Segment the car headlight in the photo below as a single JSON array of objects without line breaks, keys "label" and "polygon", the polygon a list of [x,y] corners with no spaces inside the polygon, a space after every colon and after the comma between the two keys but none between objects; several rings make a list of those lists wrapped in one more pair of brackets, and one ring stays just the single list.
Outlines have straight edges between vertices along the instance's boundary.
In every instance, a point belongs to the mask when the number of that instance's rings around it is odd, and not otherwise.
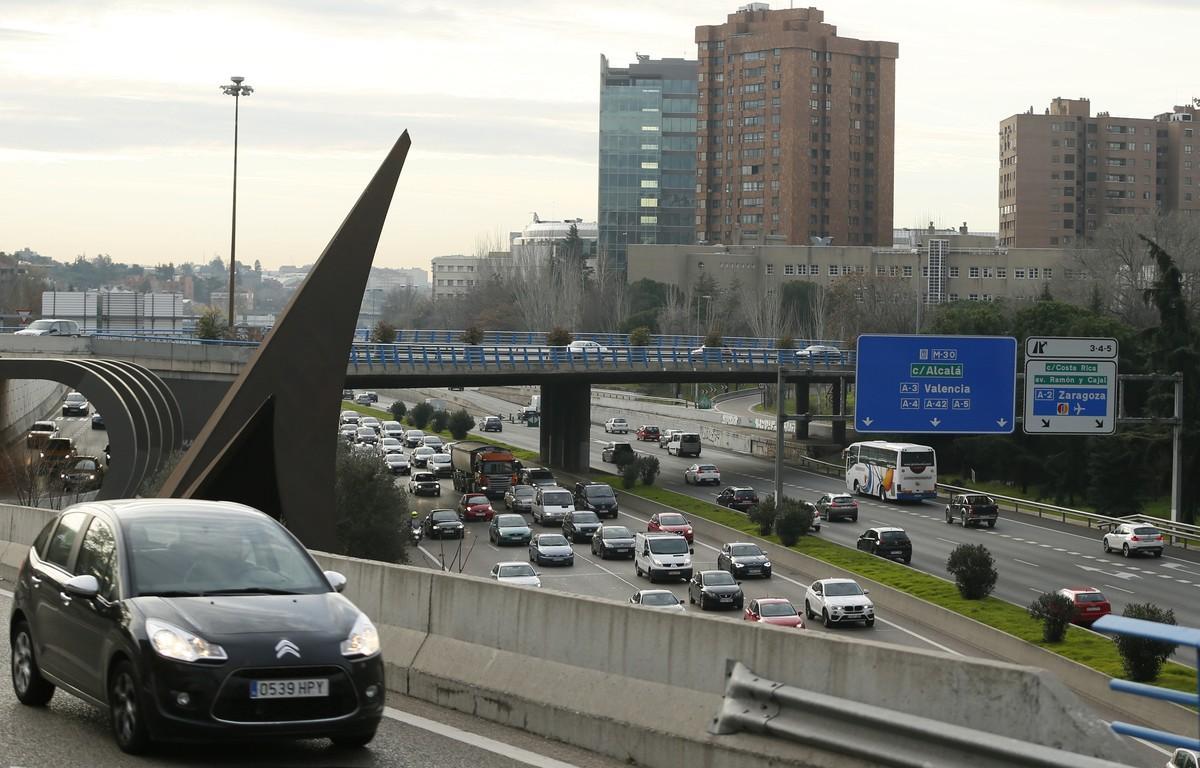
[{"label": "car headlight", "polygon": [[734,562],[734,567],[740,569],[746,567],[745,563],[738,562]]},{"label": "car headlight", "polygon": [[768,561],[764,561],[762,564],[763,567],[769,568],[771,567],[771,563],[768,559]]},{"label": "car headlight", "polygon": [[380,642],[377,630],[373,624],[365,614],[360,613],[353,626],[347,638],[340,645],[341,653],[346,657],[359,656],[367,657],[374,655],[380,651]]},{"label": "car headlight", "polygon": [[196,635],[166,622],[155,619],[147,619],[145,627],[153,648],[162,657],[185,662],[208,661],[223,661],[227,659],[226,653],[221,646],[211,643]]}]

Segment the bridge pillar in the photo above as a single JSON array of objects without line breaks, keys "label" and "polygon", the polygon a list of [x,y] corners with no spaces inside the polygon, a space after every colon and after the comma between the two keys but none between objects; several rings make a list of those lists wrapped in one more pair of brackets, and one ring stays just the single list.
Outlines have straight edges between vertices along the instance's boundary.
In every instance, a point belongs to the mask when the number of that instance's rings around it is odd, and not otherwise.
[{"label": "bridge pillar", "polygon": [[590,452],[590,385],[585,383],[542,384],[541,391],[540,451],[543,464],[549,467],[573,472],[584,473],[588,471]]},{"label": "bridge pillar", "polygon": [[[806,414],[810,412],[809,401],[810,403],[811,382],[806,378],[802,378],[795,382],[794,391],[795,414]],[[808,429],[809,419],[802,419],[794,422],[794,429],[795,439],[800,440],[808,439],[809,435]]]},{"label": "bridge pillar", "polygon": [[[832,411],[833,415],[844,415],[845,411],[844,405],[845,397],[846,379],[839,377],[831,386]],[[832,420],[832,440],[837,443],[845,444],[846,440],[846,425],[844,420]]]}]

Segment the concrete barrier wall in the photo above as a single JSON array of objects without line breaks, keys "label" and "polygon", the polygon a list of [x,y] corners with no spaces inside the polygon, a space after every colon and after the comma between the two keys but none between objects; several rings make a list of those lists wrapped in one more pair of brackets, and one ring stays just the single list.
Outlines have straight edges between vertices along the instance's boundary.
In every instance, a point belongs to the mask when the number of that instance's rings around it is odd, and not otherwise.
[{"label": "concrete barrier wall", "polygon": [[46,380],[24,379],[0,380],[0,448],[11,446],[24,446],[24,439],[28,430],[33,423],[56,413],[68,389],[65,385]]}]

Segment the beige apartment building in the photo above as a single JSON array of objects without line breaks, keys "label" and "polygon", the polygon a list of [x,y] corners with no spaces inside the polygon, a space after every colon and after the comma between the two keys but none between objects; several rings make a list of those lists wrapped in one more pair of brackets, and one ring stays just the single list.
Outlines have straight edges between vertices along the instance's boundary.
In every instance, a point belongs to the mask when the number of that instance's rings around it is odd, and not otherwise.
[{"label": "beige apartment building", "polygon": [[1115,117],[1104,111],[1091,116],[1090,100],[1055,98],[1042,115],[1029,111],[1001,121],[999,129],[999,244],[1016,248],[1069,246],[1084,241],[1107,225],[1160,211],[1200,211],[1198,153],[1194,154],[1198,114],[1194,106],[1175,106],[1173,111],[1150,118]]},{"label": "beige apartment building", "polygon": [[816,7],[770,10],[766,3],[750,3],[727,17],[725,24],[698,26],[699,87],[696,224],[697,242],[733,244],[753,242],[807,244],[815,237],[830,237],[836,245],[890,244],[892,235],[893,205],[896,43],[840,37]]},{"label": "beige apartment building", "polygon": [[484,265],[483,260],[475,256],[450,255],[431,258],[431,296],[434,301],[464,295],[471,291],[480,280]]},{"label": "beige apartment building", "polygon": [[1082,270],[1075,251],[1056,248],[1005,248],[996,246],[993,239],[976,235],[940,233],[920,240],[918,247],[740,245],[736,246],[631,245],[628,250],[628,280],[632,283],[644,278],[683,287],[695,285],[702,275],[714,279],[718,290],[728,290],[735,282],[752,295],[764,295],[788,281],[803,280],[829,287],[846,278],[897,280],[911,288],[913,303],[937,304],[961,300],[992,301],[1002,299],[1013,301],[1035,300],[1048,288],[1054,297],[1066,300],[1085,300],[1090,292],[1090,275]]}]

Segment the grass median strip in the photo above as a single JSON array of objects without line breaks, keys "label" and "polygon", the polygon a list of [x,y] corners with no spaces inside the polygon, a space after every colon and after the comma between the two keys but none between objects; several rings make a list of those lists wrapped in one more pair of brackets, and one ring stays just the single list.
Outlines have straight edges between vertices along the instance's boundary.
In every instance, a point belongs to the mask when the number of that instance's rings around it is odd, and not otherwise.
[{"label": "grass median strip", "polygon": [[[519,448],[496,440],[486,435],[478,434],[471,432],[466,439],[478,440],[510,451],[519,460],[533,464],[537,464],[540,456],[537,452]],[[351,410],[363,415],[376,417],[382,421],[395,420],[394,416],[388,411],[375,407],[361,405],[347,401],[342,401],[343,410]],[[427,434],[437,435],[448,441],[456,440],[447,430],[435,431],[427,426],[423,431]],[[402,423],[406,430],[416,427]]]},{"label": "grass median strip", "polygon": [[[1124,676],[1120,655],[1111,639],[1073,626],[1062,643],[1043,643],[1041,623],[1028,616],[1024,608],[994,597],[976,601],[962,598],[953,582],[819,538],[819,535],[802,537],[793,550],[928,601],[1063,656],[1111,677],[1120,678]],[[727,526],[753,537],[779,544],[778,536],[760,537],[757,526],[744,515],[714,504],[654,486],[639,486],[624,492],[672,507],[685,513]],[[1196,672],[1180,664],[1167,663],[1154,684],[1190,693],[1196,691]],[[621,488],[620,477],[606,474],[593,474],[593,481],[611,483],[616,488]]]}]

